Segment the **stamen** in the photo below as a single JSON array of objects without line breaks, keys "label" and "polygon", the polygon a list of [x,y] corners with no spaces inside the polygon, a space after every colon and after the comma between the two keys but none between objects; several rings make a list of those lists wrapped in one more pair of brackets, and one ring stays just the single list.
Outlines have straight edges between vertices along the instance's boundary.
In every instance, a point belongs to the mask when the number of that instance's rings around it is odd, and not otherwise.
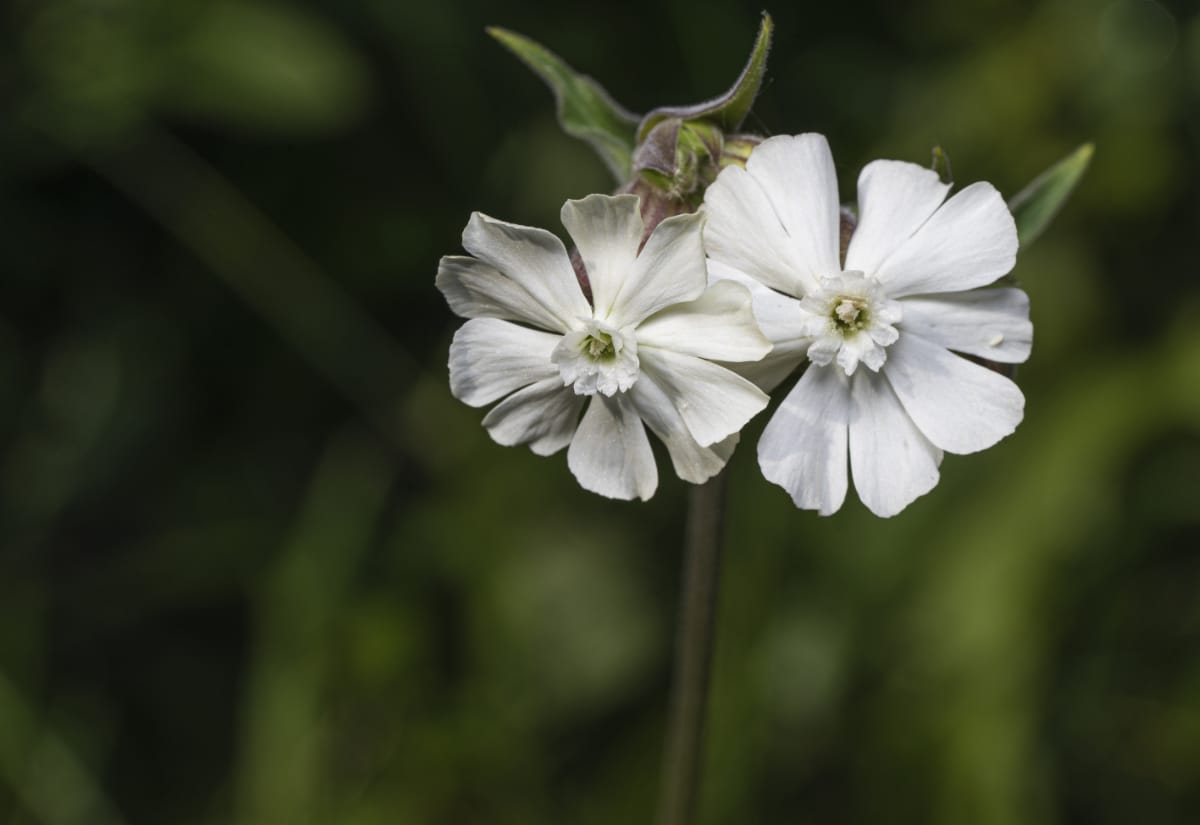
[{"label": "stamen", "polygon": [[588,356],[594,359],[608,358],[615,354],[611,336],[601,332],[596,335],[588,336],[585,340],[584,348]]},{"label": "stamen", "polygon": [[838,305],[835,311],[840,320],[845,324],[853,324],[857,319],[860,313],[859,309],[850,301],[843,299]]},{"label": "stamen", "polygon": [[863,298],[847,296],[839,296],[833,301],[831,316],[840,331],[844,334],[860,331],[868,325],[867,303]]}]

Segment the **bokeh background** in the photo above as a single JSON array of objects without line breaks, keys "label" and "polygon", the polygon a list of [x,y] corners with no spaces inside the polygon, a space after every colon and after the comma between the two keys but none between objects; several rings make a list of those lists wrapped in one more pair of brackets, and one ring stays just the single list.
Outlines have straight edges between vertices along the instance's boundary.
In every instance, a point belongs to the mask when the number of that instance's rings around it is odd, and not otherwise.
[{"label": "bokeh background", "polygon": [[[475,411],[450,398],[444,361],[456,321],[432,286],[439,255],[455,253],[470,210],[555,229],[562,200],[613,187],[600,160],[556,128],[549,92],[482,30],[498,23],[546,43],[636,111],[710,97],[733,82],[753,39],[761,6],[717,0],[542,5],[514,0],[22,0],[6,5],[0,30],[0,822],[57,825],[383,825],[607,825],[650,821],[655,806],[686,489],[667,472],[650,504],[613,503],[579,490],[563,461],[491,444]],[[866,161],[882,156],[925,162],[934,143],[946,147],[959,182],[987,179],[1009,194],[1085,140],[1097,144],[1092,170],[1054,227],[1020,257],[1016,273],[1033,299],[1035,354],[1018,376],[1029,403],[1019,432],[981,456],[946,458],[940,485],[897,518],[880,522],[853,501],[831,519],[797,511],[753,466],[754,422],[733,460],[702,823],[1181,824],[1200,820],[1200,14],[1183,0],[861,0],[855,3],[780,3],[768,81],[747,127],[765,134],[818,130],[830,136],[845,193]]]}]

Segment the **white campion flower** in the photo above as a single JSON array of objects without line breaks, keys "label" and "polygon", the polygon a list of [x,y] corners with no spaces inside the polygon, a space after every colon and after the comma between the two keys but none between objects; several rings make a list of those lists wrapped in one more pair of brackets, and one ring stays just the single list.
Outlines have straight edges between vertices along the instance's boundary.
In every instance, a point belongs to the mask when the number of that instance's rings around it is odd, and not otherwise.
[{"label": "white campion flower", "polygon": [[842,262],[839,201],[833,160],[824,136],[806,134],[770,138],[753,149],[745,168],[727,167],[707,191],[705,239],[711,278],[739,281],[752,289],[756,316],[775,350],[744,372],[769,391],[807,357],[810,365],[767,424],[758,446],[759,463],[766,478],[788,490],[797,506],[831,514],[843,504],[851,471],[859,498],[878,516],[892,516],[937,484],[943,451],[962,454],[986,449],[1013,431],[1023,417],[1024,397],[1014,382],[961,355],[1014,364],[1027,359],[1033,339],[1026,294],[1015,288],[983,288],[1012,270],[1018,245],[1014,221],[999,193],[989,183],[974,183],[946,200],[950,188],[931,170],[907,162],[880,160],[866,165],[858,180],[859,218]]},{"label": "white campion flower", "polygon": [[640,248],[645,231],[636,195],[593,195],[564,203],[560,216],[579,252],[590,283],[592,303],[586,299],[562,240],[545,230],[506,223],[474,212],[463,234],[463,247],[473,256],[444,256],[436,280],[453,312],[469,319],[454,336],[449,355],[450,384],[455,397],[474,407],[500,401],[482,420],[492,439],[503,445],[527,444],[538,455],[548,455],[568,446],[568,466],[583,488],[615,499],[649,498],[657,487],[657,472],[645,425],[665,443],[677,475],[687,481],[701,484],[726,464],[743,425],[766,406],[768,397],[750,381],[715,363],[759,360],[772,347],[756,325],[748,289],[731,281],[708,285],[699,214],[680,215],[663,220]]}]

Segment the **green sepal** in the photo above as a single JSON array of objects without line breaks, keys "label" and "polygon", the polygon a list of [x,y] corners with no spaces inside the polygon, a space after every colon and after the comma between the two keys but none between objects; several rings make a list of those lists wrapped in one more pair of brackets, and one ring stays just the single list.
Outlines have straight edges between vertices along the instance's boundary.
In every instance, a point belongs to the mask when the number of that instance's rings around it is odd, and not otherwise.
[{"label": "green sepal", "polygon": [[1024,248],[1042,233],[1069,197],[1089,165],[1094,149],[1094,145],[1088,142],[1038,176],[1028,185],[1011,199],[1008,204],[1016,222],[1020,246]]},{"label": "green sepal", "polygon": [[716,178],[724,144],[724,134],[715,125],[701,121],[684,122],[678,118],[668,118],[659,122],[639,144],[633,155],[632,161],[634,174],[639,175],[672,198],[697,208],[704,189]]},{"label": "green sepal", "polygon": [[757,37],[748,61],[738,79],[728,91],[717,97],[695,105],[682,107],[662,107],[649,112],[637,127],[637,140],[642,142],[662,120],[676,118],[684,122],[707,121],[725,132],[735,131],[741,126],[760,90],[766,71],[766,65],[773,32],[773,21],[769,14],[764,12]]},{"label": "green sepal", "polygon": [[527,37],[499,27],[488,27],[486,31],[516,56],[548,85],[555,96],[558,121],[565,132],[588,143],[598,154],[619,182],[624,183],[631,175],[631,159],[635,143],[635,128],[639,116],[628,111],[615,102],[600,84],[590,77],[578,73],[559,57]]}]

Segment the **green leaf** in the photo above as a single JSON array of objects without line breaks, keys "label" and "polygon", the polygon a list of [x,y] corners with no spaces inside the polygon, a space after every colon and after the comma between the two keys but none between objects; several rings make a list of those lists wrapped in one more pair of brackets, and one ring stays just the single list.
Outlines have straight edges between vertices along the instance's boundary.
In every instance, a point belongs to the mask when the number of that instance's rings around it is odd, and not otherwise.
[{"label": "green leaf", "polygon": [[1087,143],[1042,173],[1008,202],[1016,222],[1020,245],[1023,249],[1039,236],[1046,228],[1073,191],[1089,164],[1094,150],[1093,144]]},{"label": "green leaf", "polygon": [[638,140],[642,140],[662,121],[669,118],[677,118],[684,121],[703,120],[713,122],[725,132],[735,131],[741,126],[760,90],[766,71],[766,65],[773,32],[773,19],[764,11],[757,38],[748,61],[738,79],[728,91],[717,97],[695,105],[683,107],[664,107],[656,109],[647,114],[638,127]]},{"label": "green leaf", "polygon": [[633,131],[639,117],[618,105],[596,81],[575,71],[560,58],[537,43],[519,34],[497,27],[488,27],[487,32],[508,49],[549,85],[555,97],[558,120],[565,132],[586,142],[597,152],[620,183],[626,182],[630,176],[631,158],[635,143]]}]

